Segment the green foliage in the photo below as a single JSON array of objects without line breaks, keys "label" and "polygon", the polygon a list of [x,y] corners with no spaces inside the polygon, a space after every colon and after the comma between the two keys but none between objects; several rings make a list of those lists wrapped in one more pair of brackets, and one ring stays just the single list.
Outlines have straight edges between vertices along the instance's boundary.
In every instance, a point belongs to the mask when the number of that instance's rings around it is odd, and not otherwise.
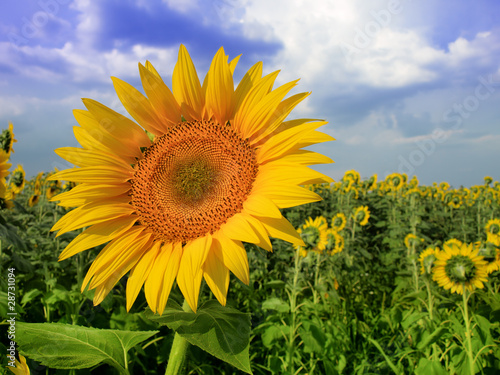
[{"label": "green foliage", "polygon": [[63,369],[76,369],[93,367],[103,362],[112,365],[122,374],[129,374],[127,353],[131,348],[147,339],[159,331],[139,332],[116,330],[106,330],[56,323],[17,323],[17,342],[20,348],[20,352],[32,359],[52,368]]}]

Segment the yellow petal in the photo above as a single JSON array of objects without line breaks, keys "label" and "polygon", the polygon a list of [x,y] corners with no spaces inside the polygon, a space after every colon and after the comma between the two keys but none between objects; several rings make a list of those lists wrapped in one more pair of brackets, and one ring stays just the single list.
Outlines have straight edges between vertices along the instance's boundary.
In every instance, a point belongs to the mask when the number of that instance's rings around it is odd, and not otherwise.
[{"label": "yellow petal", "polygon": [[80,184],[68,191],[57,195],[51,198],[50,201],[61,201],[63,202],[68,200],[79,199],[85,201],[93,201],[103,199],[107,199],[128,193],[131,187],[127,182],[122,184],[103,184],[99,185],[91,184]]},{"label": "yellow petal", "polygon": [[174,68],[172,78],[172,89],[174,96],[181,107],[181,112],[187,121],[196,120],[202,120],[203,116],[205,101],[199,79],[194,65],[186,48],[181,44],[179,51],[178,60]]},{"label": "yellow petal", "polygon": [[58,172],[50,177],[49,180],[63,180],[83,183],[100,184],[112,183],[117,184],[123,183],[129,180],[133,177],[134,171],[131,167],[127,166],[122,167],[112,166],[93,166],[91,167],[86,167],[69,169]]},{"label": "yellow petal", "polygon": [[147,147],[152,143],[143,129],[138,125],[128,118],[122,115],[94,100],[88,99],[82,99],[84,104],[88,110],[93,116],[100,126],[107,130],[110,134],[128,147],[133,148]]},{"label": "yellow petal", "polygon": [[270,236],[284,240],[298,246],[305,246],[305,245],[299,234],[291,224],[284,218],[278,219],[263,217],[257,218],[259,219],[268,232]]},{"label": "yellow petal", "polygon": [[92,264],[85,278],[83,288],[92,277],[89,288],[93,289],[99,285],[110,280],[116,280],[115,283],[128,272],[151,246],[151,233],[146,232],[143,227],[137,226],[132,228],[126,233],[110,242],[101,251]]},{"label": "yellow petal", "polygon": [[[139,67],[142,84],[145,92],[155,111],[165,120],[163,124],[168,125],[174,125],[182,121],[180,107],[170,89],[157,74],[156,70],[152,71],[153,67],[149,64],[150,69],[139,64]],[[166,133],[170,128],[166,126],[162,130]]]},{"label": "yellow petal", "polygon": [[226,305],[226,300],[229,283],[229,271],[221,260],[215,255],[213,251],[210,251],[205,262],[203,266],[203,275],[205,280],[213,293],[219,302],[224,306]]},{"label": "yellow petal", "polygon": [[73,127],[75,137],[80,144],[87,149],[98,150],[117,155],[128,162],[131,163],[135,162],[135,158],[141,158],[142,156],[141,150],[137,147],[130,147],[125,143],[120,142],[117,138],[114,137],[99,124],[90,112],[83,110],[74,110],[73,113],[75,118],[81,127]]},{"label": "yellow petal", "polygon": [[102,202],[93,202],[77,208],[64,215],[51,229],[51,231],[59,231],[57,235],[58,236],[69,231],[75,230],[83,227],[92,225],[125,216],[129,216],[133,214],[134,209],[129,203],[112,203],[108,205],[103,205]]},{"label": "yellow petal", "polygon": [[268,184],[280,184],[303,185],[317,183],[329,183],[333,182],[333,179],[304,165],[291,164],[287,164],[279,160],[271,162],[264,165],[259,166],[259,173],[255,181],[255,185],[264,187]]},{"label": "yellow petal", "polygon": [[181,291],[192,310],[196,313],[200,286],[202,275],[202,267],[210,250],[212,239],[211,235],[208,234],[203,237],[198,238],[187,243],[184,247],[177,277],[177,283]]},{"label": "yellow petal", "polygon": [[243,77],[237,87],[234,94],[234,111],[232,117],[234,117],[234,115],[239,109],[244,99],[245,99],[252,87],[256,85],[256,82],[261,80],[262,74],[262,62],[258,62],[248,70],[248,71]]},{"label": "yellow petal", "polygon": [[231,239],[236,240],[252,243],[258,242],[259,239],[254,230],[250,225],[247,220],[245,216],[241,213],[237,213],[228,219],[225,224],[222,225],[221,230],[224,235]]},{"label": "yellow petal", "polygon": [[286,163],[295,163],[305,165],[326,164],[335,162],[332,159],[322,154],[307,150],[299,150],[281,157],[280,160]]},{"label": "yellow petal", "polygon": [[263,195],[254,194],[250,194],[247,198],[243,205],[243,210],[253,215],[278,218],[283,217],[280,211],[274,203]]},{"label": "yellow petal", "polygon": [[180,265],[181,258],[183,254],[183,248],[181,242],[175,243],[172,247],[172,251],[169,258],[163,278],[161,291],[159,296],[158,309],[160,314],[163,314],[171,289],[175,279],[177,276]]},{"label": "yellow petal", "polygon": [[268,121],[264,123],[258,128],[255,130],[256,134],[252,138],[252,144],[255,144],[272,133],[277,129],[295,107],[311,93],[300,93],[295,95],[280,102],[272,115],[270,116]]},{"label": "yellow petal", "polygon": [[162,121],[156,113],[147,98],[131,85],[115,77],[111,77],[116,92],[120,100],[127,111],[138,123],[148,131],[156,135],[162,135],[166,124],[163,124]]},{"label": "yellow petal", "polygon": [[[235,99],[241,102],[238,107],[237,112],[235,112],[233,126],[241,132],[243,138],[248,138],[251,130],[254,126],[251,122],[256,115],[251,116],[259,104],[270,91],[279,72],[280,71],[276,71],[271,73],[260,79],[256,80],[255,85],[252,81],[247,80],[245,89],[250,88],[243,98],[237,96],[242,94],[237,90],[235,94]],[[254,84],[250,87],[248,87],[249,84]]]},{"label": "yellow petal", "polygon": [[148,277],[153,267],[154,262],[160,250],[161,242],[157,241],[152,247],[152,248],[145,252],[142,257],[131,270],[130,275],[127,281],[126,292],[126,305],[127,311],[129,311],[137,297],[138,293],[140,292],[141,288],[145,281]]},{"label": "yellow petal", "polygon": [[297,186],[277,183],[275,184],[266,184],[266,187],[254,185],[253,191],[257,194],[261,194],[272,200],[278,208],[286,208],[314,202],[322,200],[320,196],[310,190]]},{"label": "yellow petal", "polygon": [[59,261],[66,259],[80,252],[105,243],[117,237],[131,228],[133,224],[137,221],[138,217],[134,216],[127,216],[96,224],[85,230],[71,241],[66,247],[59,257]]},{"label": "yellow petal", "polygon": [[115,155],[96,150],[91,150],[73,147],[63,147],[55,150],[55,153],[72,164],[76,165],[80,167],[106,165],[108,166],[133,170],[127,162]]},{"label": "yellow petal", "polygon": [[232,106],[234,90],[234,86],[232,74],[228,65],[226,56],[222,47],[221,47],[215,56],[210,67],[207,77],[206,106],[209,112],[212,113],[219,124],[224,124],[229,121],[233,110]]},{"label": "yellow petal", "polygon": [[308,122],[285,129],[269,138],[257,150],[257,161],[261,164],[278,158],[291,151],[297,150],[302,147],[299,144],[303,138],[311,133],[316,129],[327,123],[323,121],[314,121],[312,122]]},{"label": "yellow petal", "polygon": [[228,269],[240,280],[247,285],[249,284],[249,265],[246,250],[240,241],[235,241],[224,236],[220,231],[214,235],[215,240],[213,248],[215,248],[214,252],[221,260]]}]

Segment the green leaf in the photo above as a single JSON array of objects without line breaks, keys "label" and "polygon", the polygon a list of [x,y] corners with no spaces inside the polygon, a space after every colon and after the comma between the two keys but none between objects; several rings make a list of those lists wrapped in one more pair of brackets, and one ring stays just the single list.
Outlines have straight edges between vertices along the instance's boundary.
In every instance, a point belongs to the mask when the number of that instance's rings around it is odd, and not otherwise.
[{"label": "green leaf", "polygon": [[290,327],[282,325],[272,325],[268,327],[263,333],[261,338],[264,345],[268,348],[272,348],[273,344],[277,340],[283,339],[290,334]]},{"label": "green leaf", "polygon": [[111,365],[118,369],[120,373],[127,374],[126,365],[126,354],[132,347],[157,333],[158,331],[135,332],[129,331],[105,330],[58,323],[26,323],[18,322],[16,326],[16,340],[20,348],[21,353],[34,360],[38,361],[43,365],[58,369],[79,369],[95,366],[103,362]]},{"label": "green leaf", "polygon": [[428,359],[424,358],[421,358],[415,370],[415,374],[418,375],[447,375],[448,373],[442,366],[439,361],[432,361]]},{"label": "green leaf", "polygon": [[426,348],[428,346],[434,343],[441,338],[441,336],[447,332],[447,329],[444,327],[440,327],[432,333],[430,335],[424,336],[423,340],[418,343],[417,345],[417,349],[422,350]]},{"label": "green leaf", "polygon": [[314,352],[318,354],[324,353],[325,347],[326,339],[325,335],[319,327],[307,321],[303,321],[302,327],[299,329],[299,333],[302,340],[304,344],[304,352],[309,353]]},{"label": "green leaf", "polygon": [[163,315],[155,315],[150,311],[146,311],[146,317],[175,331],[193,345],[197,346],[218,358],[247,373],[252,374],[249,360],[250,322],[250,314],[242,313],[233,308],[221,306],[217,301],[208,301],[198,308],[197,313],[191,312],[184,312],[180,306],[173,301],[169,301]]},{"label": "green leaf", "polygon": [[267,282],[264,284],[266,288],[279,289],[283,289],[285,286],[286,285],[284,281],[280,280],[274,280]]},{"label": "green leaf", "polygon": [[263,302],[262,307],[263,310],[275,310],[282,313],[288,313],[290,309],[289,304],[279,299],[274,297],[267,300]]}]

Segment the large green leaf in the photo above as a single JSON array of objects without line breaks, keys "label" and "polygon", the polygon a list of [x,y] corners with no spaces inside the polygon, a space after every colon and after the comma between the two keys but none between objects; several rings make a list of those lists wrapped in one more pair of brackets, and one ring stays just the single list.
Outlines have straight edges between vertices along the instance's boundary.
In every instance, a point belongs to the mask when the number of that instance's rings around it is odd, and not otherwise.
[{"label": "large green leaf", "polygon": [[98,329],[58,323],[26,323],[18,322],[16,326],[16,340],[20,348],[21,353],[34,360],[38,361],[42,364],[52,368],[63,369],[76,369],[92,367],[103,362],[112,365],[122,373],[127,375],[126,354],[132,347],[157,333],[159,331],[123,331]]},{"label": "large green leaf", "polygon": [[169,301],[167,307],[161,316],[153,314],[150,310],[145,314],[148,318],[175,331],[193,345],[197,346],[211,354],[243,371],[251,374],[249,355],[250,315],[229,307],[223,307],[216,301],[208,301],[198,308],[197,313],[183,311],[181,307],[173,301]]}]

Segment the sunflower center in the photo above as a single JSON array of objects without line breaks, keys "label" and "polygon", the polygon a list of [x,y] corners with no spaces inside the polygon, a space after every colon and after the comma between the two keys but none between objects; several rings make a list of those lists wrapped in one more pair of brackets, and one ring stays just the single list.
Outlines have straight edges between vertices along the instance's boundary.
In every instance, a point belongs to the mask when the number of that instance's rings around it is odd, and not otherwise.
[{"label": "sunflower center", "polygon": [[210,121],[180,122],[167,133],[156,139],[152,145],[145,150],[144,157],[136,165],[131,189],[132,204],[136,210],[141,224],[149,228],[157,240],[168,242],[186,242],[215,232],[231,217],[242,210],[244,202],[250,193],[258,170],[254,150],[229,124],[223,125]]},{"label": "sunflower center", "polygon": [[474,262],[468,256],[460,255],[455,255],[450,258],[447,262],[445,267],[445,271],[451,281],[456,283],[467,282],[471,280],[475,277],[476,269]]}]

